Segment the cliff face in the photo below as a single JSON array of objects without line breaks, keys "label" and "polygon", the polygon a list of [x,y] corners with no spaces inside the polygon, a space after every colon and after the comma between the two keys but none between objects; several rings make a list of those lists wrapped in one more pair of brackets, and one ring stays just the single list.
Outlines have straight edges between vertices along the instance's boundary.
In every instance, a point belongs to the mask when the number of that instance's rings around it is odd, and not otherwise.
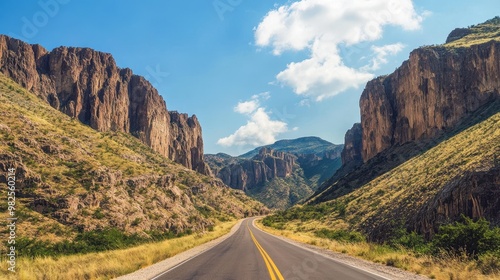
[{"label": "cliff face", "polygon": [[439,225],[458,220],[462,214],[473,219],[485,218],[494,225],[500,226],[500,198],[497,194],[500,187],[500,165],[484,171],[466,172],[464,175],[456,178],[443,187],[433,199],[426,202],[415,217],[410,223],[413,229],[420,233],[424,234],[429,238],[437,232]]},{"label": "cliff face", "polygon": [[345,136],[345,144],[341,154],[342,162],[345,165],[351,162],[355,164],[362,163],[362,128],[360,123],[355,123],[352,128],[348,130]]},{"label": "cliff face", "polygon": [[250,160],[243,160],[238,163],[227,166],[220,170],[217,176],[227,185],[235,189],[246,190],[257,187],[277,177],[284,178],[292,174],[296,158],[294,155],[282,152],[272,150],[268,148],[262,148],[259,152],[259,154]]},{"label": "cliff face", "polygon": [[420,139],[437,137],[446,129],[452,128],[461,120],[482,106],[500,97],[500,42],[496,41],[485,43],[464,48],[436,47],[427,47],[418,49],[412,52],[409,59],[391,75],[374,79],[367,84],[360,101],[361,113],[362,145],[362,157],[365,162],[389,147]]},{"label": "cliff face", "polygon": [[0,71],[24,87],[48,102],[51,106],[99,131],[118,131],[132,134],[154,150],[180,164],[204,174],[210,174],[210,170],[203,160],[203,144],[201,127],[196,116],[190,117],[186,115],[168,111],[165,102],[154,87],[145,78],[133,74],[131,70],[118,68],[113,58],[110,54],[95,51],[88,48],[75,48],[59,47],[50,52],[38,45],[31,45],[15,39],[0,35]]}]

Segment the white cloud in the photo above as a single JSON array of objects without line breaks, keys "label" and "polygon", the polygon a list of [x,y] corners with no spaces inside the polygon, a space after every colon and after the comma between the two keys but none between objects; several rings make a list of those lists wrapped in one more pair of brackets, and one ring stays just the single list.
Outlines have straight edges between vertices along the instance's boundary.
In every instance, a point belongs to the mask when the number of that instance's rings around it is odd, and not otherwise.
[{"label": "white cloud", "polygon": [[258,100],[249,100],[251,101],[239,102],[236,107],[235,105],[234,111],[243,114],[249,114],[253,112],[259,107],[259,103]]},{"label": "white cloud", "polygon": [[[387,63],[386,56],[394,53],[394,49],[380,49],[372,48],[376,60],[372,60],[372,67],[352,68],[345,65],[339,52],[338,46],[342,44],[348,47],[364,42],[370,42],[381,38],[383,33],[383,27],[387,25],[394,25],[399,26],[406,30],[414,30],[419,28],[424,16],[416,13],[411,0],[300,0],[288,5],[281,6],[269,12],[255,29],[255,41],[257,46],[262,47],[271,46],[275,55],[279,55],[285,51],[301,51],[306,50],[310,52],[310,57],[302,61],[289,63],[287,68],[279,73],[276,77],[281,84],[292,87],[296,94],[303,95],[318,100],[335,95],[351,88],[357,88],[368,80],[374,77],[373,70],[382,64]],[[400,45],[394,43],[393,47]]]},{"label": "white cloud", "polygon": [[287,123],[276,120],[272,120],[269,113],[263,107],[259,107],[261,99],[266,100],[270,98],[270,94],[266,92],[258,95],[254,95],[251,100],[243,102],[239,102],[237,106],[234,108],[235,112],[249,116],[249,119],[246,124],[242,126],[232,134],[218,140],[217,144],[228,147],[233,146],[258,146],[270,144],[276,142],[276,136],[280,134],[288,131]]}]

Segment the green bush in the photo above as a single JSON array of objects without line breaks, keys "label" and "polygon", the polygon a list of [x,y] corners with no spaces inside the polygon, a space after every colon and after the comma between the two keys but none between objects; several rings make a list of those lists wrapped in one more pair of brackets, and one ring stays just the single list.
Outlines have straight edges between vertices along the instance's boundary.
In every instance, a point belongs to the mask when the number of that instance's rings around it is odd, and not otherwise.
[{"label": "green bush", "polygon": [[25,257],[52,256],[74,254],[96,252],[110,250],[121,249],[153,241],[159,241],[185,235],[183,234],[175,234],[171,232],[155,232],[151,234],[151,239],[138,236],[137,234],[128,235],[119,230],[114,228],[79,233],[72,242],[67,240],[56,243],[52,243],[45,241],[41,241],[25,237],[16,239],[16,247],[19,251],[19,255]]},{"label": "green bush", "polygon": [[431,253],[432,249],[431,247],[431,243],[425,240],[424,236],[420,235],[413,231],[409,233],[403,226],[399,226],[391,232],[391,236],[388,242],[387,242],[391,247],[396,248],[400,246],[410,249],[418,253],[426,254]]},{"label": "green bush", "polygon": [[489,222],[482,218],[477,221],[474,221],[468,217],[462,216],[462,221],[456,222],[452,224],[441,226],[433,239],[433,243],[435,247],[455,252],[465,252],[468,256],[472,256],[476,258],[480,255],[490,253],[495,253],[500,251],[500,228],[497,227],[491,228]]},{"label": "green bush", "polygon": [[336,230],[322,229],[320,230],[315,231],[315,235],[318,237],[322,238],[326,238],[342,242],[346,242],[355,243],[367,241],[364,235],[358,232],[353,231],[341,230]]},{"label": "green bush", "polygon": [[500,251],[498,251],[494,253],[487,253],[480,256],[478,258],[477,267],[485,274],[500,274]]}]

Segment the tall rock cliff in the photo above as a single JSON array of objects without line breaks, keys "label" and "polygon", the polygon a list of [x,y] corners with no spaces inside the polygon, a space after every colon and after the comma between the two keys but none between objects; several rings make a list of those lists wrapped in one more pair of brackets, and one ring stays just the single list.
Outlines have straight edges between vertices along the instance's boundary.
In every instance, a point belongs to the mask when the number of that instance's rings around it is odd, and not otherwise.
[{"label": "tall rock cliff", "polygon": [[130,133],[159,153],[187,167],[204,174],[211,174],[203,159],[203,144],[201,127],[196,117],[168,111],[165,102],[154,87],[145,78],[133,74],[131,70],[118,68],[111,54],[99,52],[88,48],[74,48],[60,47],[49,52],[39,45],[30,45],[19,40],[0,35],[0,71],[24,87],[48,102],[51,106],[99,131],[116,131]]},{"label": "tall rock cliff", "polygon": [[500,41],[491,41],[490,42],[464,47],[441,46],[437,47],[425,47],[414,50],[407,61],[393,73],[387,76],[374,79],[368,83],[360,99],[362,136],[362,157],[365,162],[391,146],[403,144],[411,141],[436,137],[448,128],[452,128],[460,121],[482,106],[500,97]]},{"label": "tall rock cliff", "polygon": [[272,150],[268,148],[262,148],[258,155],[249,160],[243,160],[238,163],[227,166],[223,168],[219,171],[217,176],[227,185],[235,189],[246,190],[257,187],[277,177],[284,178],[292,174],[295,164],[296,158],[294,155],[282,152]]},{"label": "tall rock cliff", "polygon": [[346,132],[345,138],[345,142],[344,147],[341,154],[342,160],[342,164],[345,165],[349,163],[356,164],[362,163],[362,128],[360,123],[355,123],[353,127]]}]

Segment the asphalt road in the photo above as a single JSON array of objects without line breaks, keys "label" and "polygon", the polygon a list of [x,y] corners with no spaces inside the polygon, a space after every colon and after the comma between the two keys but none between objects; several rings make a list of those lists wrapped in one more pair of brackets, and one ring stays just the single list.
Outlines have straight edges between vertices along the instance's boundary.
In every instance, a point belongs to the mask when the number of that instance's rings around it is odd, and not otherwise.
[{"label": "asphalt road", "polygon": [[316,280],[336,279],[341,280],[386,279],[363,270],[352,267],[311,251],[298,247],[261,231],[253,226],[253,218],[247,218],[241,225],[234,235],[207,251],[179,265],[164,272],[153,279],[158,280],[192,280],[196,279],[209,280],[224,280],[229,279],[240,280],[264,280],[268,279],[275,280]]}]

